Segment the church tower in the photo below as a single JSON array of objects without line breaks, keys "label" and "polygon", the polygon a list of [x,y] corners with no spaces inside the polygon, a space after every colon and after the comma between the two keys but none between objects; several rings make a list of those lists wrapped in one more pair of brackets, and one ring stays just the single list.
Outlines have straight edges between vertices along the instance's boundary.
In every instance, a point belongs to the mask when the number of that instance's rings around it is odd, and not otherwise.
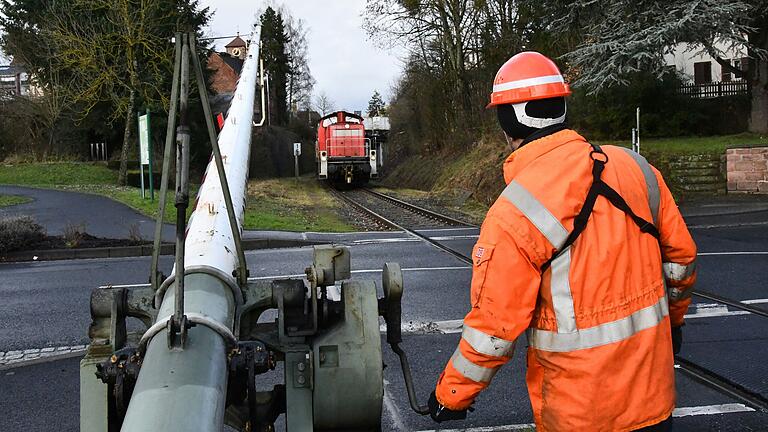
[{"label": "church tower", "polygon": [[246,55],[247,47],[246,43],[238,34],[232,41],[228,43],[225,47],[226,52],[232,56],[244,60]]}]

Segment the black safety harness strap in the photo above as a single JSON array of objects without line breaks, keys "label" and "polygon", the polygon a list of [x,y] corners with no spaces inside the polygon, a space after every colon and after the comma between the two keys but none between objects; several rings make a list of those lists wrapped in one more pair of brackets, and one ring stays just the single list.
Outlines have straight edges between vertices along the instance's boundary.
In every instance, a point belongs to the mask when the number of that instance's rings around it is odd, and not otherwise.
[{"label": "black safety harness strap", "polygon": [[546,270],[556,258],[575,242],[584,230],[593,211],[598,196],[603,196],[615,207],[622,211],[630,217],[643,233],[649,234],[658,240],[659,232],[652,222],[646,220],[635,214],[620,194],[601,179],[602,174],[609,157],[603,152],[599,145],[591,144],[592,150],[589,155],[593,162],[592,174],[593,180],[584,203],[580,211],[574,219],[574,228],[559,249],[541,268],[542,272]]}]

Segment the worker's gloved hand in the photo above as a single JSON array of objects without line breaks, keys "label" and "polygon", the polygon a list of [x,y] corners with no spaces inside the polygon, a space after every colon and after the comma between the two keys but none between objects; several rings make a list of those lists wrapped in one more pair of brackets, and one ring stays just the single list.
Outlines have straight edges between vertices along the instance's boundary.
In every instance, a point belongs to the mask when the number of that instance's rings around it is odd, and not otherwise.
[{"label": "worker's gloved hand", "polygon": [[682,326],[677,326],[675,327],[671,327],[671,332],[673,351],[674,354],[678,354],[680,352],[682,343]]},{"label": "worker's gloved hand", "polygon": [[436,422],[441,423],[439,422],[454,420],[464,420],[467,416],[467,410],[455,411],[447,408],[440,404],[436,398],[435,392],[433,391],[430,396],[428,403],[431,418]]}]

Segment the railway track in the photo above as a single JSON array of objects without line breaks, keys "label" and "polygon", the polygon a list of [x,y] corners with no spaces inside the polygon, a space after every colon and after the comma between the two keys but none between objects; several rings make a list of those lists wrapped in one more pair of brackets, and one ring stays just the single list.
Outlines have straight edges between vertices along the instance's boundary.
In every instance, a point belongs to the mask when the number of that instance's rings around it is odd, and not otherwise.
[{"label": "railway track", "polygon": [[[472,265],[472,258],[420,233],[415,229],[428,227],[435,228],[434,221],[446,226],[458,226],[475,227],[477,226],[423,208],[387,195],[365,189],[343,192],[331,189],[332,193],[378,222],[395,229],[401,230],[455,257],[466,264]],[[677,357],[675,367],[687,376],[721,393],[738,400],[756,410],[763,412],[768,412],[768,399],[747,389],[735,382],[692,361],[681,357]],[[768,317],[768,311],[750,305],[744,304],[737,300],[724,297],[712,293],[700,291],[694,295],[752,313],[757,316]],[[397,212],[390,211],[393,206],[399,208],[407,214],[417,214],[421,217],[434,223],[430,226],[423,226],[418,223],[414,224],[412,216],[397,220]]]},{"label": "railway track", "polygon": [[349,204],[363,213],[378,224],[391,228],[408,232],[420,229],[450,227],[458,227],[477,228],[477,226],[465,221],[433,211],[399,199],[367,189],[340,190],[329,187],[329,191],[343,201]]}]

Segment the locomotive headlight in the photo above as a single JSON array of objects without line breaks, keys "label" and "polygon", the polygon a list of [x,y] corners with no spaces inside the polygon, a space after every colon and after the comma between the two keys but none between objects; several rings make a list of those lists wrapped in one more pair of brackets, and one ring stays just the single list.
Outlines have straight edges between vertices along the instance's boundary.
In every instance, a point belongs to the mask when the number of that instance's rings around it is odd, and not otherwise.
[{"label": "locomotive headlight", "polygon": [[323,162],[327,160],[327,152],[323,151],[321,152],[320,153],[320,158]]},{"label": "locomotive headlight", "polygon": [[370,159],[372,160],[376,160],[376,152],[375,150],[371,150],[370,153]]}]

